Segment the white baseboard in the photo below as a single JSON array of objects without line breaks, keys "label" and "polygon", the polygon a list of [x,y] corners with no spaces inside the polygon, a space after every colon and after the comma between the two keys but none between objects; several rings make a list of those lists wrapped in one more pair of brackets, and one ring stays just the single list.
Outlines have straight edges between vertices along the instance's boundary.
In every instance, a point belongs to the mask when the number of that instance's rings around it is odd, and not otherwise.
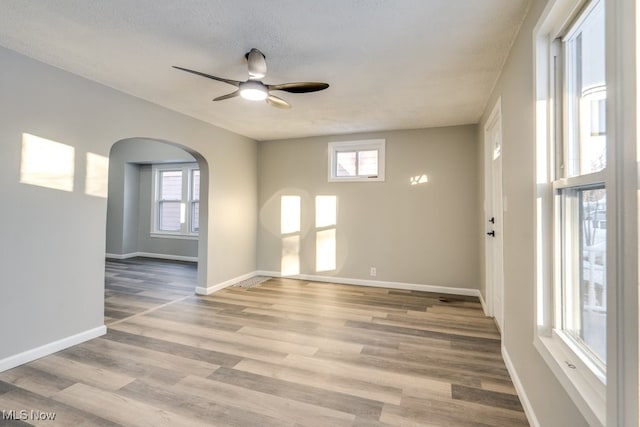
[{"label": "white baseboard", "polygon": [[525,413],[530,425],[533,427],[540,427],[540,424],[537,418],[520,379],[507,351],[505,346],[501,345],[501,352],[507,369],[510,375],[515,388],[517,392]]},{"label": "white baseboard", "polygon": [[105,254],[106,258],[111,259],[115,259],[120,260],[132,258],[137,257],[143,257],[159,259],[173,260],[177,261],[198,262],[198,257],[193,257],[176,255],[166,254],[162,254],[143,252],[131,252],[133,253],[121,254],[115,254],[107,253]]},{"label": "white baseboard", "polygon": [[196,287],[196,294],[203,295],[208,295],[237,283],[257,276],[280,277],[312,281],[344,284],[360,286],[364,286],[381,287],[394,289],[411,290],[466,296],[470,296],[481,297],[479,290],[475,289],[428,285],[397,282],[342,278],[330,276],[306,275],[283,276],[280,272],[259,270],[236,277],[215,285],[210,285],[205,288],[201,287]]},{"label": "white baseboard", "polygon": [[[466,296],[471,296],[480,297],[480,293],[478,289],[452,287],[422,284],[417,284],[398,282],[356,279],[327,276],[314,275],[300,274],[302,275],[284,276],[289,278],[321,282],[326,282],[353,285],[362,286],[381,287],[394,289],[411,290]],[[258,271],[256,275],[276,277],[283,277],[281,273],[270,271]]]},{"label": "white baseboard", "polygon": [[202,295],[209,295],[220,290],[235,284],[242,281],[252,278],[259,275],[257,272],[251,272],[228,280],[215,285],[209,285],[205,288],[203,287],[196,287],[195,294]]},{"label": "white baseboard", "polygon": [[118,254],[106,253],[105,256],[105,258],[110,259],[114,259],[119,260],[131,258],[135,255],[131,254]]},{"label": "white baseboard", "polygon": [[488,309],[487,308],[486,303],[483,296],[481,292],[479,292],[479,297],[482,308],[485,315],[485,316],[490,317],[488,313]]},{"label": "white baseboard", "polygon": [[50,343],[0,360],[0,372],[4,371],[65,349],[70,347],[95,338],[103,335],[107,332],[107,328],[103,325]]}]

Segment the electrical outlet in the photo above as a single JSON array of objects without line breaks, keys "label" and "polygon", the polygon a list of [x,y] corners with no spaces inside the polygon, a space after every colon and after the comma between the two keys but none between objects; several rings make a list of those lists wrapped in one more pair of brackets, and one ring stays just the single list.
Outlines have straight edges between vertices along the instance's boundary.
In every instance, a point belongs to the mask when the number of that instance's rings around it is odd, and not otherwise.
[{"label": "electrical outlet", "polygon": [[370,276],[376,276],[377,272],[376,267],[371,267],[370,270]]}]

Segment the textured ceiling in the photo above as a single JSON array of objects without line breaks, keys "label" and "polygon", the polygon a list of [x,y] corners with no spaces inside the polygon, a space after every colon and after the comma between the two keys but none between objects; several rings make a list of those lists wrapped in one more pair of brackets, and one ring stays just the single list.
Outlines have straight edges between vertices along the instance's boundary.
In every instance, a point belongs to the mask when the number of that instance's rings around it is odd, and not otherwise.
[{"label": "textured ceiling", "polygon": [[[395,129],[405,129],[477,123],[526,11],[528,0],[134,0],[54,0],[50,1],[0,0],[0,45],[103,84],[257,140]],[[270,84],[297,81],[324,81],[332,85],[325,91],[305,94],[275,93],[294,105],[289,111],[238,98],[217,102],[213,98],[235,90],[230,85],[175,70],[172,64],[231,79],[247,80],[245,53],[254,46],[267,57],[268,72],[264,82]]]}]

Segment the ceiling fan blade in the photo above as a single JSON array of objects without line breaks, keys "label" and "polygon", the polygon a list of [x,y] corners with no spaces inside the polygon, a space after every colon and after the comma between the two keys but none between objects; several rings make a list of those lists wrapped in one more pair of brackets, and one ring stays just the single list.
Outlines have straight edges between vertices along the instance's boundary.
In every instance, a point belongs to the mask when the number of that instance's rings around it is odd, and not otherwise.
[{"label": "ceiling fan blade", "polygon": [[217,77],[212,75],[193,70],[177,66],[171,66],[174,68],[194,74],[202,76],[211,79],[226,83],[236,87],[238,87],[241,82],[234,80]]},{"label": "ceiling fan blade", "polygon": [[296,82],[294,83],[287,83],[267,86],[269,90],[280,90],[293,93],[305,93],[318,91],[326,89],[330,86],[326,83],[316,82]]},{"label": "ceiling fan blade", "polygon": [[252,80],[257,80],[261,79],[266,76],[267,68],[265,57],[263,53],[256,48],[252,48],[246,55],[246,56],[250,78]]},{"label": "ceiling fan blade", "polygon": [[239,96],[240,92],[239,90],[238,90],[231,93],[214,98],[213,101],[219,101],[235,97]]},{"label": "ceiling fan blade", "polygon": [[269,95],[266,99],[265,101],[269,104],[275,107],[283,109],[287,109],[291,108],[291,105],[286,101],[280,98],[273,95]]}]

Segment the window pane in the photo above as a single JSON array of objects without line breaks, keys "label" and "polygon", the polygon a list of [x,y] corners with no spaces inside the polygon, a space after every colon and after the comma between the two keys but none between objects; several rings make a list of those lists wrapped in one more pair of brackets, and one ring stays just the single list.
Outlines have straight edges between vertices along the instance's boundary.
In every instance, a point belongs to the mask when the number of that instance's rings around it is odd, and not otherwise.
[{"label": "window pane", "polygon": [[605,109],[606,101],[605,68],[605,37],[604,2],[599,2],[591,11],[565,43],[566,55],[566,75],[567,117],[568,121],[565,134],[567,145],[567,177],[600,171],[606,167],[606,120]]},{"label": "window pane", "polygon": [[378,150],[371,150],[369,151],[362,151],[358,152],[358,175],[363,176],[377,176],[378,172]]},{"label": "window pane", "polygon": [[162,171],[160,177],[161,184],[160,191],[160,200],[181,200],[182,196],[182,171]]},{"label": "window pane", "polygon": [[605,188],[589,189],[567,190],[566,201],[564,206],[565,216],[565,248],[570,250],[565,257],[572,262],[567,263],[565,275],[565,330],[582,343],[602,361],[606,362],[606,195]]},{"label": "window pane", "polygon": [[581,339],[599,356],[601,360],[606,361],[606,225],[606,198],[604,189],[580,191],[581,235],[581,243],[580,247],[582,255],[580,269],[582,273],[581,282],[582,322]]},{"label": "window pane", "polygon": [[191,233],[195,233],[199,232],[199,202],[195,201],[197,202],[192,202],[191,219]]},{"label": "window pane", "polygon": [[164,231],[180,231],[181,227],[181,202],[167,202],[163,201],[159,203],[159,230]]},{"label": "window pane", "polygon": [[357,152],[336,152],[336,176],[343,177],[356,176],[356,162]]},{"label": "window pane", "polygon": [[200,188],[200,171],[198,170],[193,170],[192,173],[192,183],[191,187],[192,191],[191,198],[193,200],[199,200]]}]

